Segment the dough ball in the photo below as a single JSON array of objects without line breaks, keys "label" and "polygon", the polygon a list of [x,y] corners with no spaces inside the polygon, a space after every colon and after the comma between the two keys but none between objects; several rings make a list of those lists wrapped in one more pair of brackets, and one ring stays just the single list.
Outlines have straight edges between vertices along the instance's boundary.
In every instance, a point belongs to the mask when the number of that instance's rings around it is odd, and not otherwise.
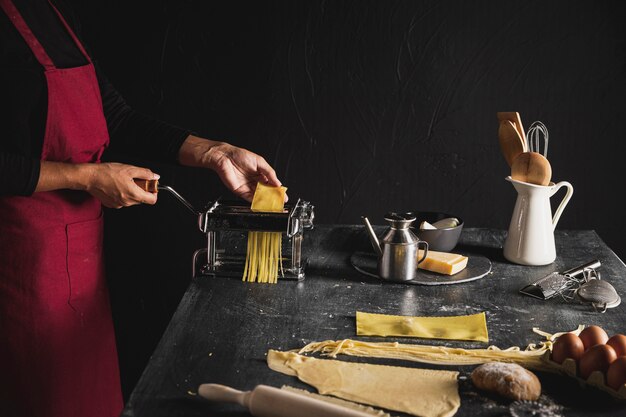
[{"label": "dough ball", "polygon": [[479,366],[472,372],[471,377],[473,384],[478,388],[486,391],[493,392],[507,398],[515,400],[537,400],[541,394],[541,385],[535,374],[516,364],[497,362],[491,362]]}]

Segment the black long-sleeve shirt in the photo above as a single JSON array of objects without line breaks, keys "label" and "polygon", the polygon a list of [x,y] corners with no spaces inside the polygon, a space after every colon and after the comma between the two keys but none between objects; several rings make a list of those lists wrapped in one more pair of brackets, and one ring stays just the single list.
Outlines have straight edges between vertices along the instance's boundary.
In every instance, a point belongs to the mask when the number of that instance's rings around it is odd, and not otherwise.
[{"label": "black long-sleeve shirt", "polygon": [[[40,175],[40,163],[47,113],[47,88],[43,68],[4,12],[0,9],[0,195],[31,195],[34,191]],[[96,72],[101,93],[104,113],[111,141],[110,148],[118,152],[149,159],[174,162],[181,145],[190,132],[143,115],[133,110],[100,71],[96,62]],[[13,0],[23,18],[58,68],[67,68],[85,65],[87,61],[70,36],[47,0]],[[57,0],[55,3],[75,33],[80,37],[75,16],[69,5]]]}]

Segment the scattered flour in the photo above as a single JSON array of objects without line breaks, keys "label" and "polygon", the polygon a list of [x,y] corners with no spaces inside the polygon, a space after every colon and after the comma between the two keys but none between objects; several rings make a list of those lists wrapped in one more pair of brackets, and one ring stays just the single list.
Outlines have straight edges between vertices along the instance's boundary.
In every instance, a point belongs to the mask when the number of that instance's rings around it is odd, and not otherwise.
[{"label": "scattered flour", "polygon": [[546,395],[542,395],[537,401],[514,401],[509,407],[509,412],[512,417],[564,417],[564,407],[556,403]]}]

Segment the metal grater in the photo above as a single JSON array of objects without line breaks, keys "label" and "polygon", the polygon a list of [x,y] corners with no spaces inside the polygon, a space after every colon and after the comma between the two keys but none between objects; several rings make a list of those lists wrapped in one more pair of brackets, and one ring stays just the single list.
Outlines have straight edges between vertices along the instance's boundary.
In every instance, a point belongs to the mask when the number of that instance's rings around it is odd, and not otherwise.
[{"label": "metal grater", "polygon": [[566,290],[574,287],[577,283],[577,278],[582,278],[585,270],[600,268],[601,264],[598,260],[595,260],[563,272],[553,272],[546,276],[520,289],[520,293],[544,300],[549,299]]}]

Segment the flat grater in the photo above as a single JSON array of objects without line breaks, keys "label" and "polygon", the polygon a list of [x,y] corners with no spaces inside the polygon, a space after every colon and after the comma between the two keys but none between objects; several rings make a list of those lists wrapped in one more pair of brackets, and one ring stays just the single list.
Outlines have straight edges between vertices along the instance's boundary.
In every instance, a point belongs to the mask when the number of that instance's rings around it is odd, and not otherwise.
[{"label": "flat grater", "polygon": [[520,289],[520,293],[544,300],[549,299],[566,290],[574,287],[579,279],[582,279],[585,270],[600,268],[601,264],[599,260],[594,260],[563,272],[553,272],[526,286]]}]

